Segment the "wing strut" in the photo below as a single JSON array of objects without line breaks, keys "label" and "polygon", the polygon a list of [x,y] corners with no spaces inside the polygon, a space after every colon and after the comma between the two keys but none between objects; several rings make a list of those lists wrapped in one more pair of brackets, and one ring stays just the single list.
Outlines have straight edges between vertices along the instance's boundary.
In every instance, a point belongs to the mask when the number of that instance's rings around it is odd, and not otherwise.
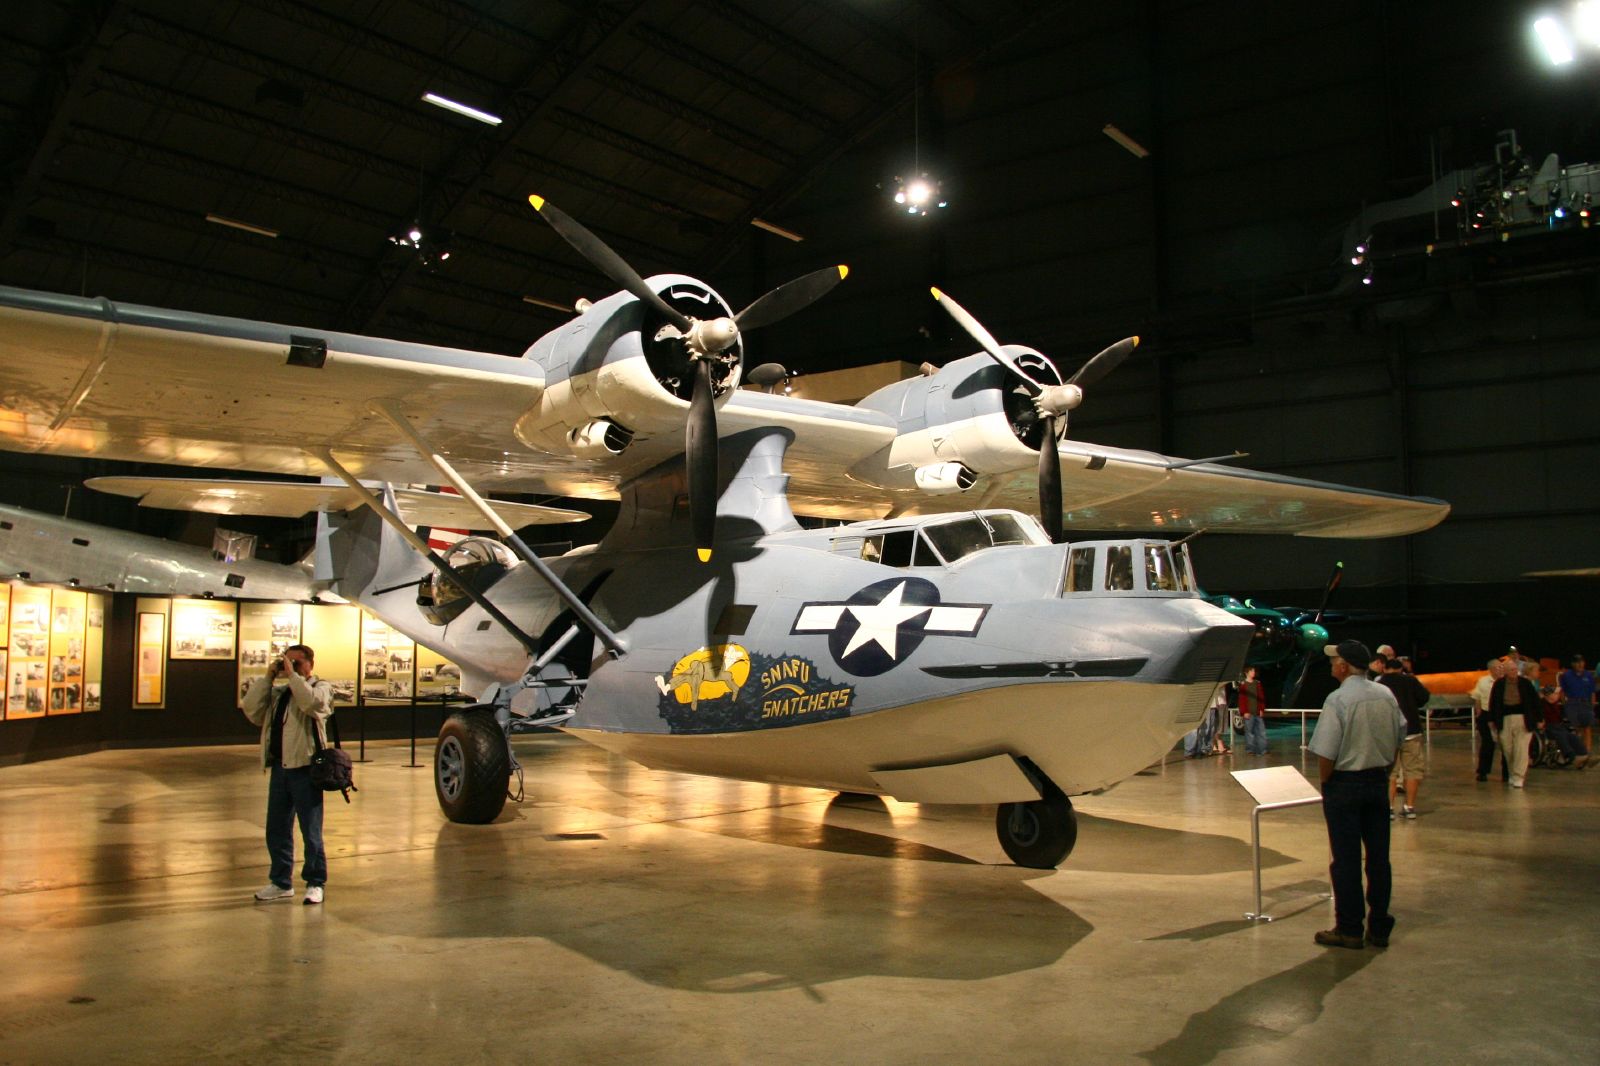
[{"label": "wing strut", "polygon": [[401,535],[403,539],[446,577],[455,586],[512,635],[530,655],[536,655],[538,650],[536,641],[517,626],[478,590],[474,588],[418,536],[416,532],[336,460],[327,448],[309,449],[310,453],[359,495],[374,512]]},{"label": "wing strut", "polygon": [[386,401],[373,401],[370,408],[391,423],[487,521],[491,527],[498,531],[504,542],[538,574],[575,615],[605,646],[613,658],[620,658],[625,652],[625,646],[619,637],[524,543],[498,514],[415,429],[402,414]]}]

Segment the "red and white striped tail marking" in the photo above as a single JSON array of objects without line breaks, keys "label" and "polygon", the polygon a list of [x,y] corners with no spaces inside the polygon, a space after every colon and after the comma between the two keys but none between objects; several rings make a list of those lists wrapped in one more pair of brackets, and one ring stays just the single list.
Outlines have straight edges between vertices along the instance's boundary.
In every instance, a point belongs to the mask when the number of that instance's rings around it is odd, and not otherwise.
[{"label": "red and white striped tail marking", "polygon": [[[435,551],[444,551],[469,535],[466,529],[454,529],[430,527],[428,532],[427,539],[428,546]],[[428,486],[429,491],[459,496],[460,492],[452,486]]]}]

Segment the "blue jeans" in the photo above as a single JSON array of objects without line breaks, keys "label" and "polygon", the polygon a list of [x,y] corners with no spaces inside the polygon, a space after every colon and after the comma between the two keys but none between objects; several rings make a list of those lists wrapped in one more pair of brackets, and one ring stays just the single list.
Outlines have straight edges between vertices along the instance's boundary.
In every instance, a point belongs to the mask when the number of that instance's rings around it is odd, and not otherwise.
[{"label": "blue jeans", "polygon": [[1337,929],[1341,934],[1360,937],[1363,933],[1362,858],[1365,849],[1366,898],[1366,931],[1385,937],[1395,924],[1389,910],[1392,887],[1392,872],[1389,856],[1390,834],[1390,809],[1387,788],[1387,767],[1351,772],[1336,771],[1323,785],[1323,807],[1332,853],[1330,875],[1334,891]]},{"label": "blue jeans", "polygon": [[1245,747],[1248,754],[1267,754],[1267,740],[1266,727],[1263,717],[1259,715],[1252,715],[1244,719]]},{"label": "blue jeans", "polygon": [[293,824],[297,816],[305,846],[305,860],[300,874],[308,886],[320,886],[326,883],[326,859],[322,836],[323,814],[323,792],[311,780],[309,767],[289,769],[273,765],[270,776],[266,823],[266,841],[271,859],[270,881],[281,888],[292,888],[292,872],[294,860]]}]

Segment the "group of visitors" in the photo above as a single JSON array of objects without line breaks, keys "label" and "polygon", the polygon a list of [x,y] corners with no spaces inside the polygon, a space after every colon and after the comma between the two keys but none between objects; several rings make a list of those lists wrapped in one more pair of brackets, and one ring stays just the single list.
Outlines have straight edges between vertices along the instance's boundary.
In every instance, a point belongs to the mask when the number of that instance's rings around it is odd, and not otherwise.
[{"label": "group of visitors", "polygon": [[1514,654],[1488,661],[1486,674],[1472,691],[1479,745],[1476,781],[1485,782],[1499,752],[1502,781],[1514,788],[1525,788],[1533,737],[1538,736],[1555,747],[1565,761],[1580,771],[1589,764],[1596,710],[1596,678],[1582,653],[1573,655],[1568,668],[1560,673],[1555,684],[1541,692],[1536,680],[1538,669],[1536,662]]}]

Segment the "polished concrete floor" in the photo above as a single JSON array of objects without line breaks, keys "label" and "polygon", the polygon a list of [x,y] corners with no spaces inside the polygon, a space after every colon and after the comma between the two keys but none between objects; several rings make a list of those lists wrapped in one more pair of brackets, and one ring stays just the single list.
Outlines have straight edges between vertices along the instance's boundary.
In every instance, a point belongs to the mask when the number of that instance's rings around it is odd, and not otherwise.
[{"label": "polished concrete floor", "polygon": [[1324,832],[1316,806],[1267,814],[1263,839],[1269,924],[1251,924],[1250,801],[1227,770],[1301,760],[1298,728],[1280,727],[1269,757],[1172,758],[1100,797],[1080,797],[1080,844],[1059,872],[1010,867],[993,837],[993,809],[830,803],[831,794],[650,772],[560,735],[519,740],[529,798],[491,827],[450,826],[436,812],[429,769],[407,769],[405,745],[370,746],[354,803],[328,806],[329,892],[323,908],[249,901],[265,877],[262,778],[247,747],[113,752],[0,770],[0,1062],[368,1062],[931,1063],[1580,1062],[1600,1062],[1600,846],[1600,772],[1534,770],[1526,792],[1473,783],[1464,733],[1437,734],[1419,820],[1394,827],[1397,931],[1388,952],[1319,949],[1311,935],[1330,924]]}]

